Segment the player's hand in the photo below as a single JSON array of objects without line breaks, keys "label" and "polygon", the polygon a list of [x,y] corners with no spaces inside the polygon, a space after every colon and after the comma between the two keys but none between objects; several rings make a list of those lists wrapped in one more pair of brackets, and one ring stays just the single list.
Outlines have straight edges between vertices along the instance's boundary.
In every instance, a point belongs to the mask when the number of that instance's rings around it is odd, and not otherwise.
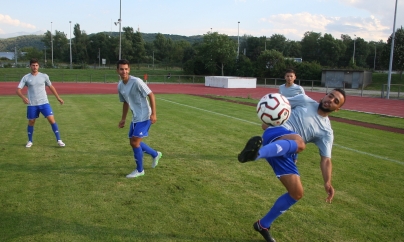
[{"label": "player's hand", "polygon": [[61,105],[65,104],[64,103],[63,99],[59,98],[58,100]]},{"label": "player's hand", "polygon": [[150,120],[153,125],[157,120],[157,118],[155,114],[153,114],[150,116]]},{"label": "player's hand", "polygon": [[121,120],[118,125],[119,128],[123,128],[125,125],[125,120]]},{"label": "player's hand", "polygon": [[327,184],[327,183],[323,186],[325,186],[325,189],[328,195],[327,199],[326,197],[326,202],[328,203],[332,203],[332,200],[334,196],[334,191],[335,193],[334,189],[331,184]]},{"label": "player's hand", "polygon": [[29,99],[25,97],[21,100],[23,100],[24,104],[29,104]]}]

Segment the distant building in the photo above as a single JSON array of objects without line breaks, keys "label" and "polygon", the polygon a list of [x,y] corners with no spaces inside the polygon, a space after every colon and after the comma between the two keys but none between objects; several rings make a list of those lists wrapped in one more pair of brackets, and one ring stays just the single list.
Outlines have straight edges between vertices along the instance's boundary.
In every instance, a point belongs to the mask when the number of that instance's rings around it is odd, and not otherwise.
[{"label": "distant building", "polygon": [[322,78],[321,80],[322,86],[333,88],[355,88],[353,89],[364,88],[372,82],[372,72],[368,71],[360,70],[353,70],[333,69],[328,70],[322,70]]}]

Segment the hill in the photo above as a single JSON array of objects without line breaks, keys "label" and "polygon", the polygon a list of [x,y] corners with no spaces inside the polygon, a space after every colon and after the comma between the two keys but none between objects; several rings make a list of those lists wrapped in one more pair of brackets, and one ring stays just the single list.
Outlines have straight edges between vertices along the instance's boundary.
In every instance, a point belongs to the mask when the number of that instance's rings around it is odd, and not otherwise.
[{"label": "hill", "polygon": [[[13,38],[0,39],[0,52],[14,52],[14,48],[34,47],[41,50],[45,47],[42,41],[43,35],[22,35],[24,36],[12,37]],[[190,42],[192,44],[203,40],[203,35],[191,36],[186,36],[170,34],[163,34],[166,38],[170,38],[174,41],[178,41],[182,40]],[[154,41],[155,37],[156,37],[157,33],[142,33],[143,38],[146,42],[150,42]],[[109,35],[116,37],[119,36],[119,32],[103,32]]]}]

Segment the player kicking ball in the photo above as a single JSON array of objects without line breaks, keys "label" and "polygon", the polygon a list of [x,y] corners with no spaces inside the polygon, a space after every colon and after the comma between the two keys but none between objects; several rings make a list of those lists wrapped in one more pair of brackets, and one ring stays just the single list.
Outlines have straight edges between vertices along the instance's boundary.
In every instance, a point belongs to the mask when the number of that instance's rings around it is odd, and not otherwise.
[{"label": "player kicking ball", "polygon": [[332,172],[331,153],[334,135],[328,115],[332,112],[338,111],[345,102],[346,98],[344,90],[338,88],[333,90],[324,97],[318,102],[303,94],[288,98],[290,104],[292,109],[290,117],[283,125],[274,127],[263,124],[262,126],[265,131],[262,136],[256,136],[251,138],[238,156],[239,162],[255,161],[262,158],[266,159],[269,164],[272,168],[276,176],[286,188],[287,192],[279,197],[275,202],[267,214],[253,224],[253,228],[262,235],[266,242],[271,242],[276,241],[270,234],[271,225],[275,220],[303,197],[303,188],[298,170],[295,161],[296,155],[305,149],[306,143],[313,143],[319,148],[320,158],[320,167],[324,182],[324,187],[327,194],[326,202],[331,203],[334,196],[334,189],[331,183]]}]

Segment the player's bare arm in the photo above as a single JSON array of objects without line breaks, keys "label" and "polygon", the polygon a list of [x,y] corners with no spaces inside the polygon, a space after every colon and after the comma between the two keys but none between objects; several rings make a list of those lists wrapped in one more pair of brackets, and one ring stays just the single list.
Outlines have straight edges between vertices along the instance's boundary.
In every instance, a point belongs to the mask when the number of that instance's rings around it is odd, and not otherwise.
[{"label": "player's bare arm", "polygon": [[157,120],[156,112],[156,108],[155,97],[153,93],[151,93],[148,95],[151,109],[151,114],[150,119],[152,124],[156,122]]},{"label": "player's bare arm", "polygon": [[326,202],[327,202],[331,203],[334,196],[334,189],[332,186],[331,180],[332,176],[332,165],[331,158],[327,157],[321,156],[321,160],[320,165],[324,182],[324,187],[327,194]]},{"label": "player's bare arm", "polygon": [[56,90],[53,86],[49,86],[49,88],[54,95],[57,99],[62,106],[64,103],[63,99],[61,99]]},{"label": "player's bare arm", "polygon": [[22,100],[25,104],[29,104],[29,99],[25,96],[23,95],[20,88],[17,88],[16,94],[17,92],[17,94]]},{"label": "player's bare arm", "polygon": [[129,108],[129,104],[127,102],[123,102],[122,112],[122,116],[120,121],[118,125],[119,128],[123,128],[125,126],[126,118]]}]

